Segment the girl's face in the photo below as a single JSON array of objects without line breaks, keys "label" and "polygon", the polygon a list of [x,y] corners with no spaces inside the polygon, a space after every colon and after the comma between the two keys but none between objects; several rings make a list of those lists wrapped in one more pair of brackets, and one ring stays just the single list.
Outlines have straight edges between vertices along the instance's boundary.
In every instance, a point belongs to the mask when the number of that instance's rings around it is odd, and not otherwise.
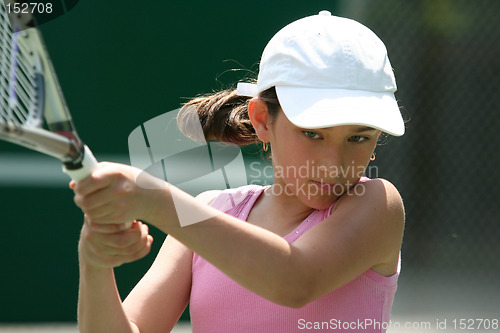
[{"label": "girl's face", "polygon": [[339,197],[356,184],[365,171],[376,146],[380,131],[369,127],[356,125],[348,125],[317,129],[306,129],[297,127],[288,120],[281,110],[273,120],[269,132],[274,170],[274,193],[296,196],[299,200],[309,207],[316,209],[326,209]]}]

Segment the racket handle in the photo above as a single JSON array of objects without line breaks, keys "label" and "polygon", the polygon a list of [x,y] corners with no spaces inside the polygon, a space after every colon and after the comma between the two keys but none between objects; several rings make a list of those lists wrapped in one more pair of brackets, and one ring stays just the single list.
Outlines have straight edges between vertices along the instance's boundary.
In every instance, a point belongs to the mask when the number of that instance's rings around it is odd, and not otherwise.
[{"label": "racket handle", "polygon": [[86,144],[84,147],[84,156],[82,162],[82,168],[69,170],[63,165],[63,172],[69,175],[74,181],[78,182],[86,178],[96,168],[98,163],[96,159]]}]

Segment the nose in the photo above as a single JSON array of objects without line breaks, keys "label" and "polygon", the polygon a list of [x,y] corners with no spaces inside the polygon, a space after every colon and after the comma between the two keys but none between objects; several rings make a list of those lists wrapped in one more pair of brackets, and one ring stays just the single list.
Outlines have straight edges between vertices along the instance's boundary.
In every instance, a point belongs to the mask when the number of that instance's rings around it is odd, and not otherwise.
[{"label": "nose", "polygon": [[340,177],[342,173],[342,169],[344,164],[343,153],[343,149],[338,145],[329,147],[329,149],[325,149],[319,160],[317,162],[320,174],[324,174],[326,178],[332,179],[336,179]]}]

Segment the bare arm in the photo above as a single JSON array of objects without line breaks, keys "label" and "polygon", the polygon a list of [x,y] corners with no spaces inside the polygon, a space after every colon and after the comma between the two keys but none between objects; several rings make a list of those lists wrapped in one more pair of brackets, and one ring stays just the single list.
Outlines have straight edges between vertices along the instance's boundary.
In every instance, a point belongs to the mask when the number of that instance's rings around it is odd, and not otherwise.
[{"label": "bare arm", "polygon": [[[94,219],[101,222],[141,217],[175,238],[210,262],[242,286],[276,303],[293,307],[299,307],[343,285],[370,268],[391,267],[394,274],[401,242],[404,224],[404,213],[401,199],[396,189],[387,181],[375,180],[358,185],[365,188],[360,195],[344,195],[337,203],[331,216],[308,232],[292,245],[275,234],[217,211],[199,202],[189,195],[172,186],[160,185],[152,190],[137,187],[131,169],[121,168],[117,174],[115,167],[95,173],[91,178],[78,184],[76,203]],[[189,213],[212,216],[201,222],[182,227],[176,211],[180,207],[189,208]],[[147,205],[142,211],[132,210],[125,211],[119,207],[131,206],[133,202],[143,202]],[[132,191],[122,189],[136,187]],[[245,262],[244,266],[238,265],[241,261]]]},{"label": "bare arm", "polygon": [[392,265],[392,270],[388,275],[395,273],[402,238],[404,223],[404,213],[401,200],[396,190],[390,183],[380,180],[375,180],[362,185],[365,189],[362,195],[345,196],[337,203],[331,216],[313,228],[291,245],[282,238],[266,230],[238,220],[225,214],[220,214],[213,218],[185,227],[174,227],[158,224],[241,285],[276,303],[292,307],[300,307],[345,284],[369,269],[384,266],[386,271]]},{"label": "bare arm", "polygon": [[94,270],[81,267],[78,309],[78,320],[80,332],[93,332],[97,333],[102,332],[107,332],[140,333],[139,329],[132,323],[127,318],[121,306],[121,300],[116,287],[115,278],[113,273],[113,269]]},{"label": "bare arm", "polygon": [[123,303],[123,307],[129,319],[137,325],[141,329],[141,333],[157,333],[170,332],[179,319],[186,307],[189,301],[191,286],[191,267],[193,252],[169,235],[165,241],[153,264],[146,274],[127,297]]},{"label": "bare arm", "polygon": [[[129,321],[122,307],[121,300],[116,284],[113,269],[118,263],[117,258],[110,258],[117,255],[118,249],[114,250],[112,255],[105,254],[105,246],[102,240],[102,235],[109,235],[112,240],[122,239],[130,241],[139,240],[137,245],[132,247],[132,253],[126,261],[131,261],[139,258],[150,252],[147,243],[147,233],[138,223],[125,233],[102,234],[97,237],[95,233],[86,222],[83,227],[79,247],[79,259],[80,273],[78,307],[78,322],[81,333],[108,333],[112,332],[139,333],[139,329]],[[141,242],[141,238],[146,240]],[[108,245],[112,242],[108,241]]]},{"label": "bare arm", "polygon": [[122,333],[142,333],[169,332],[177,322],[188,302],[191,284],[191,268],[192,252],[172,237],[167,237],[152,266],[122,304],[112,267],[97,267],[83,258],[80,259],[80,281],[78,311],[78,319],[80,332],[105,333],[117,332]]},{"label": "bare arm", "polygon": [[[78,311],[79,328],[82,333],[88,332],[97,333],[102,332],[139,333],[169,332],[177,322],[188,302],[191,285],[191,271],[192,251],[171,237],[167,237],[152,266],[122,304],[112,267],[139,259],[149,252],[152,240],[147,227],[141,223],[134,223],[130,230],[122,230],[125,225],[95,225],[86,220],[82,230],[79,246],[80,276]],[[208,202],[214,199],[216,192],[203,193],[201,200]]]}]

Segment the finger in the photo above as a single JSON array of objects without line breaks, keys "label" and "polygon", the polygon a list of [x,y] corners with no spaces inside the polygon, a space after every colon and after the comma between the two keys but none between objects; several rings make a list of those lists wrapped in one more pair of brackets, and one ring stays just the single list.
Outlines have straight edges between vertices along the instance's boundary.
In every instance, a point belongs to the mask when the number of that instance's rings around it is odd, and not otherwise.
[{"label": "finger", "polygon": [[[102,249],[107,249],[114,254],[118,254],[128,248],[133,247],[137,243],[141,242],[141,239],[145,237],[144,232],[147,236],[147,229],[145,230],[141,222],[137,222],[129,229],[115,233],[103,233],[92,231],[88,234],[87,239],[90,243],[100,247]],[[131,253],[129,249],[127,253]]]},{"label": "finger", "polygon": [[[135,225],[135,232],[141,232],[138,236],[131,237],[123,233],[112,235],[106,235],[104,238],[94,237],[89,241],[88,246],[95,255],[105,258],[112,256],[130,257],[132,261],[137,257],[137,253],[141,252],[142,249],[150,245],[152,241],[152,237],[148,233],[148,228],[144,225],[139,226]],[[127,233],[131,233],[128,230]]]},{"label": "finger", "polygon": [[[128,248],[124,251],[118,251],[117,249],[111,248],[90,242],[83,242],[84,246],[80,246],[81,251],[80,252],[81,258],[93,265],[101,267],[116,267],[126,263],[140,259],[145,256],[150,252],[153,241],[153,237],[146,233],[143,233],[140,242],[131,247]],[[147,227],[140,226],[141,231],[147,231]],[[82,233],[89,232],[84,230]]]},{"label": "finger", "polygon": [[126,223],[112,224],[104,224],[96,223],[89,221],[87,223],[92,230],[96,232],[107,234],[113,233],[117,233],[131,228],[134,223],[137,223],[137,221],[131,221]]},{"label": "finger", "polygon": [[[102,203],[102,205],[90,208],[86,207],[83,203],[81,207],[80,207],[85,214],[92,222],[102,224],[114,224],[123,222],[125,218],[124,214],[123,209],[119,209],[115,208],[115,205],[111,202],[106,203]],[[122,220],[118,222],[114,220],[118,218],[122,218]]]},{"label": "finger", "polygon": [[150,244],[151,246],[152,238],[148,233],[148,228],[144,223],[141,227],[141,236],[139,240],[122,249],[120,253],[120,255],[129,257],[133,260],[137,260],[139,255],[137,254],[139,253],[143,253],[145,248],[147,248]]},{"label": "finger", "polygon": [[79,260],[86,263],[91,266],[109,268],[115,267],[121,265],[122,262],[117,261],[116,256],[112,254],[103,247],[93,242],[93,232],[89,229],[87,224],[84,224],[81,235],[78,248],[79,248]]},{"label": "finger", "polygon": [[130,221],[137,220],[141,220],[140,216],[132,215],[132,213],[127,210],[127,205],[123,204],[118,206],[114,203],[110,203],[90,210],[83,210],[84,212],[92,223],[105,225],[108,224],[125,224],[129,226],[123,229],[128,229],[131,225]]},{"label": "finger", "polygon": [[110,163],[100,162],[97,167],[89,176],[75,184],[74,191],[83,196],[85,196],[97,191],[110,185],[113,181],[115,176],[117,175]]},{"label": "finger", "polygon": [[102,223],[96,222],[91,215],[85,212],[84,217],[84,222],[92,231],[106,233],[115,233],[123,231],[129,229],[136,220],[124,223],[113,223],[109,221],[106,223]]},{"label": "finger", "polygon": [[129,263],[140,259],[146,256],[151,250],[152,244],[154,239],[151,235],[147,235],[146,242],[138,251],[130,256],[122,258],[124,264],[125,263]]},{"label": "finger", "polygon": [[[125,221],[129,221],[132,219],[126,215],[123,209],[118,210],[110,208],[113,206],[109,206],[107,207],[102,207],[98,209],[90,211],[86,211],[86,214],[91,222],[91,223],[98,224],[106,225],[113,224],[126,224],[131,226],[131,222],[122,222]],[[128,228],[124,228],[124,230]]]},{"label": "finger", "polygon": [[129,244],[120,249],[118,255],[127,256],[134,260],[138,260],[138,253],[143,253],[143,249],[144,249],[151,245],[152,241],[152,237],[149,234],[149,230],[148,226],[139,222],[133,227],[140,229],[141,234],[139,239],[135,242]]},{"label": "finger", "polygon": [[82,198],[76,194],[74,200],[76,204],[88,217],[92,222],[100,224],[120,224],[130,220],[136,219],[139,217],[130,215],[129,209],[131,206],[127,200],[115,201],[111,200],[111,195],[106,194],[107,190],[103,190],[104,192],[94,196],[94,194],[91,195],[92,198]]},{"label": "finger", "polygon": [[74,203],[84,211],[88,211],[111,203],[111,190],[108,188],[104,188],[95,191],[89,194],[85,195],[75,190]]}]

